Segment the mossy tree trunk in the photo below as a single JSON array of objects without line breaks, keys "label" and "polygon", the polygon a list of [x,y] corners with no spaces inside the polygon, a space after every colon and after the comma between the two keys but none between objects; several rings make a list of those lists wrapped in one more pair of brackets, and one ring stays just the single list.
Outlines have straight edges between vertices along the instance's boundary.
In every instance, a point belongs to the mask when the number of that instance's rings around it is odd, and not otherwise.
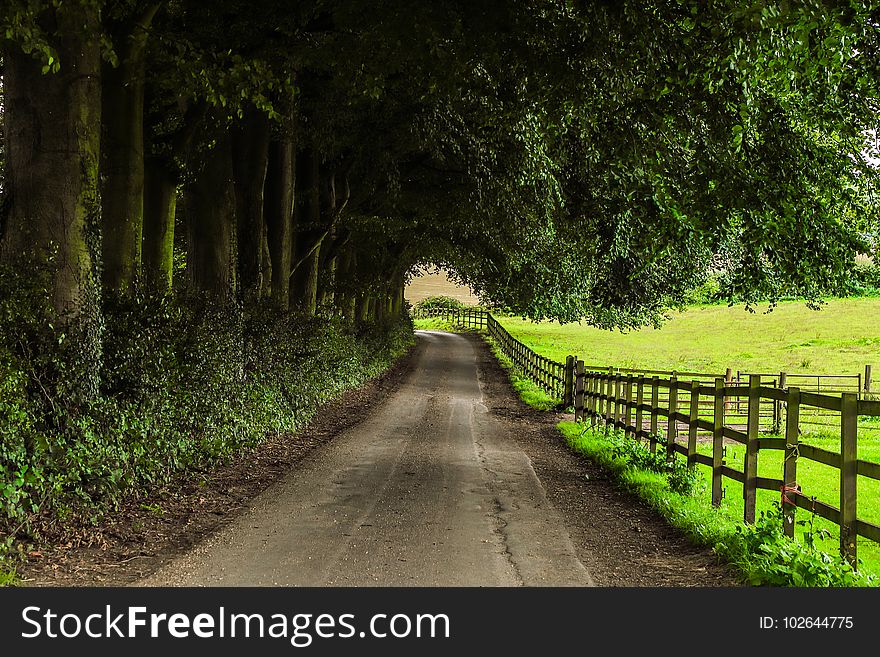
[{"label": "mossy tree trunk", "polygon": [[295,256],[294,269],[291,281],[291,305],[308,315],[314,316],[317,306],[317,293],[320,262],[320,249],[325,233],[321,224],[320,159],[316,151],[307,149],[298,155],[296,167],[296,190],[295,209],[296,219]]},{"label": "mossy tree trunk", "polygon": [[272,140],[269,150],[267,174],[264,192],[264,214],[267,230],[268,249],[271,263],[271,298],[278,307],[285,310],[289,308],[291,259],[293,255],[293,217],[295,158],[294,145],[291,139]]},{"label": "mossy tree trunk", "polygon": [[[61,67],[58,73],[42,74],[42,63],[12,43],[4,49],[5,119],[8,206],[2,242],[2,261],[36,268],[49,275],[53,307],[58,320],[97,319],[100,294],[94,266],[101,250],[98,241],[100,217],[99,170],[101,137],[100,44],[86,35],[96,34],[99,26],[98,12],[90,2],[66,4],[64,8],[46,10],[44,20],[48,32],[60,34],[53,41],[58,53]],[[93,350],[98,350],[100,338],[95,331],[88,331],[94,341]]]},{"label": "mossy tree trunk", "polygon": [[262,284],[260,297],[264,299],[270,299],[272,292],[272,275],[273,277],[271,254],[269,250],[268,235],[268,229],[264,218],[261,245],[261,278]]},{"label": "mossy tree trunk", "polygon": [[246,111],[240,124],[233,132],[233,168],[237,225],[239,286],[246,299],[258,299],[264,290],[264,246],[266,238],[266,230],[263,213],[264,209],[264,188],[267,172],[270,133],[268,116],[263,112],[253,107]]},{"label": "mossy tree trunk", "polygon": [[151,23],[161,3],[157,3],[148,7],[144,13],[131,24],[116,26],[115,45],[119,60],[118,67],[105,62],[103,69],[102,100],[103,127],[102,165],[102,226],[103,238],[102,255],[104,288],[106,292],[125,294],[131,290],[141,272],[144,211],[144,126],[145,52]]},{"label": "mossy tree trunk", "polygon": [[361,292],[357,297],[355,305],[355,318],[357,321],[364,322],[368,321],[370,318],[371,298],[369,294],[365,292]]},{"label": "mossy tree trunk", "polygon": [[165,161],[159,158],[147,158],[145,165],[144,187],[143,258],[143,272],[146,283],[154,289],[164,292],[170,292],[173,284],[173,251],[178,179],[175,173],[170,170]]},{"label": "mossy tree trunk", "polygon": [[350,245],[342,247],[337,258],[336,283],[336,292],[334,298],[334,303],[338,311],[341,315],[350,319],[354,319],[355,315],[355,311],[354,307],[355,297],[351,290],[351,278],[354,262],[354,256],[353,251]]},{"label": "mossy tree trunk", "polygon": [[337,256],[332,255],[335,236],[332,230],[323,241],[320,248],[318,290],[318,299],[320,304],[326,306],[333,304],[334,299],[337,268]]}]

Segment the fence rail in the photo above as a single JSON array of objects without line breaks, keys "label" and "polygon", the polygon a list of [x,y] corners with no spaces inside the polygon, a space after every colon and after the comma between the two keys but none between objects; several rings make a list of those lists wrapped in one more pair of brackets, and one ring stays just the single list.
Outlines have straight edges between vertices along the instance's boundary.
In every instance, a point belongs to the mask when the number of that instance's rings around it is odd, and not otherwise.
[{"label": "fence rail", "polygon": [[[783,512],[783,529],[787,536],[794,536],[794,510],[799,507],[840,526],[840,554],[856,565],[858,536],[880,543],[880,526],[858,516],[857,507],[859,477],[880,482],[880,464],[858,458],[859,417],[880,417],[880,403],[870,394],[871,368],[867,366],[864,375],[751,374],[676,372],[589,365],[571,355],[563,363],[541,356],[510,334],[488,311],[462,310],[429,314],[463,326],[484,329],[501,351],[527,377],[560,402],[561,407],[574,407],[575,420],[617,428],[633,439],[646,441],[652,451],[663,449],[669,459],[681,453],[690,468],[710,468],[712,505],[721,506],[725,480],[735,481],[742,487],[744,521],[754,523],[758,489],[778,492]],[[839,496],[832,504],[808,494],[808,485],[798,481],[798,464],[807,460],[838,470]],[[833,420],[840,437],[839,451],[827,450],[801,441],[801,426],[820,416]],[[785,452],[779,478],[758,476],[759,456],[770,449]],[[742,470],[727,464],[725,447],[733,442],[745,446]],[[698,451],[698,446],[711,443],[711,454]]]},{"label": "fence rail", "polygon": [[490,313],[481,310],[465,308],[459,309],[436,308],[420,309],[413,312],[413,319],[424,319],[431,318],[440,319],[455,324],[469,328],[474,328],[481,329],[486,327],[488,317],[491,317]]}]

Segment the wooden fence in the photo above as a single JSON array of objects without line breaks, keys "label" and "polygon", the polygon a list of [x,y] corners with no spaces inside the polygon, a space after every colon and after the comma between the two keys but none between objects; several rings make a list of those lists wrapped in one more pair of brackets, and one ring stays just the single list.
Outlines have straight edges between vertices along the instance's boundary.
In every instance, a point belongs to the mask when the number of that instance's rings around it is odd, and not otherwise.
[{"label": "wooden fence", "polygon": [[[675,378],[612,375],[586,371],[582,360],[575,363],[574,407],[576,420],[589,420],[593,426],[601,424],[617,428],[633,438],[646,440],[653,451],[661,444],[670,459],[678,452],[686,458],[689,467],[704,466],[712,470],[712,504],[720,507],[724,478],[741,483],[744,503],[744,520],[751,524],[755,519],[757,490],[778,491],[782,504],[785,534],[794,535],[794,509],[799,506],[840,526],[840,552],[855,565],[858,535],[880,543],[880,526],[857,517],[858,477],[880,481],[880,464],[857,458],[858,416],[880,416],[880,402],[859,399],[856,393],[848,392],[835,396],[803,391],[797,387],[782,389],[761,385],[760,375],[750,375],[748,386],[730,386],[719,376],[712,385]],[[840,451],[831,451],[801,442],[800,415],[804,408],[818,408],[838,413],[840,433]],[[798,480],[798,464],[801,458],[837,469],[839,477],[839,498],[836,506],[807,494]],[[784,437],[767,436],[760,431],[760,408],[764,401],[785,403]],[[759,454],[766,450],[784,450],[781,478],[758,477]],[[725,410],[732,401],[743,399],[747,407],[747,422],[744,429],[727,424]],[[725,459],[725,442],[745,445],[743,470],[728,466]],[[711,439],[711,454],[698,453],[697,448],[701,432]],[[700,403],[701,399],[711,400],[712,414],[705,413]],[[665,403],[661,403],[661,390],[666,392]]]},{"label": "wooden fence", "polygon": [[491,315],[485,311],[467,308],[459,309],[433,308],[423,309],[413,312],[413,319],[433,318],[438,319],[469,328],[481,329],[486,328],[487,320]]},{"label": "wooden fence", "polygon": [[[880,464],[858,458],[859,417],[880,417],[880,404],[870,393],[870,366],[863,376],[823,377],[838,384],[813,393],[814,385],[821,387],[823,378],[810,375],[735,374],[730,371],[716,375],[704,373],[659,371],[591,366],[571,355],[563,363],[543,357],[512,336],[489,312],[471,310],[436,315],[467,327],[485,328],[489,336],[522,373],[567,408],[573,406],[576,420],[617,428],[635,440],[645,440],[652,451],[662,448],[670,459],[681,453],[690,468],[711,468],[711,497],[713,506],[721,506],[725,479],[741,484],[745,522],[754,523],[758,489],[779,493],[783,512],[783,529],[788,536],[794,536],[794,510],[801,507],[840,526],[840,553],[855,565],[858,535],[880,544],[880,526],[857,516],[858,478],[880,481]],[[807,484],[798,481],[798,465],[803,459],[837,469],[840,496],[831,503],[810,495]],[[801,441],[801,426],[806,418],[820,414],[833,418],[840,437],[839,452],[823,449]],[[785,452],[779,477],[758,477],[759,455],[769,450]],[[743,469],[736,469],[727,463],[725,446],[732,444],[744,445]],[[711,444],[711,453],[700,452],[697,447]]]},{"label": "wooden fence", "polygon": [[501,351],[526,375],[535,383],[551,396],[570,402],[573,383],[572,377],[573,369],[570,362],[568,367],[564,364],[547,358],[536,353],[520,341],[516,339],[502,326],[495,319],[490,313],[486,313],[486,326],[489,336],[493,338]]}]

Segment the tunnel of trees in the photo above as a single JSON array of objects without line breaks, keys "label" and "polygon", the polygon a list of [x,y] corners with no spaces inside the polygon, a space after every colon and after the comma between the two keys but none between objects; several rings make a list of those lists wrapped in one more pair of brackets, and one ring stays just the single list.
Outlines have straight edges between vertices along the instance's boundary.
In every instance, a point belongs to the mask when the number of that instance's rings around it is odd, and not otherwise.
[{"label": "tunnel of trees", "polygon": [[877,175],[872,156],[880,73],[878,13],[871,3],[827,0],[461,1],[246,0],[0,0],[0,325],[0,514],[16,532],[33,531],[33,518],[97,513],[187,467],[212,461],[302,422],[319,402],[383,369],[411,338],[402,295],[407,278],[424,266],[443,264],[490,302],[526,316],[625,328],[652,321],[711,274],[720,276],[724,296],[745,305],[793,294],[811,300],[845,287],[855,255],[873,252]]}]

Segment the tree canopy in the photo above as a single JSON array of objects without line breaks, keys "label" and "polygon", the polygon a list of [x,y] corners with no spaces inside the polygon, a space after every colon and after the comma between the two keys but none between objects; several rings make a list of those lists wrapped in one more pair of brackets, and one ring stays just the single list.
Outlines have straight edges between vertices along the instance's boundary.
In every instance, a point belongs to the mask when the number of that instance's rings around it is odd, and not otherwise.
[{"label": "tree canopy", "polygon": [[[372,312],[356,304],[398,295],[407,275],[429,264],[444,264],[485,298],[530,317],[588,321],[606,327],[628,327],[650,321],[712,273],[720,275],[724,296],[748,304],[792,294],[814,300],[843,288],[855,255],[874,250],[877,172],[869,156],[878,110],[880,14],[872,2],[826,0],[753,2],[741,0],[555,1],[450,0],[435,2],[324,0],[284,1],[2,0],[0,12],[7,94],[3,230],[5,262],[48,247],[46,235],[70,234],[63,226],[15,239],[19,226],[63,209],[26,200],[40,191],[15,187],[34,157],[22,155],[21,140],[34,139],[26,124],[49,119],[51,108],[34,113],[44,89],[64,83],[65,71],[88,69],[84,51],[99,59],[101,107],[86,107],[70,124],[104,113],[92,146],[79,139],[81,161],[101,150],[100,177],[67,185],[73,201],[100,191],[100,231],[77,247],[94,249],[77,274],[102,266],[103,292],[124,294],[148,280],[290,304],[313,314],[323,301],[347,316]],[[80,284],[57,309],[68,312],[88,297]],[[173,242],[186,259],[185,276],[173,281]],[[94,93],[68,97],[79,104],[94,103]]]}]

